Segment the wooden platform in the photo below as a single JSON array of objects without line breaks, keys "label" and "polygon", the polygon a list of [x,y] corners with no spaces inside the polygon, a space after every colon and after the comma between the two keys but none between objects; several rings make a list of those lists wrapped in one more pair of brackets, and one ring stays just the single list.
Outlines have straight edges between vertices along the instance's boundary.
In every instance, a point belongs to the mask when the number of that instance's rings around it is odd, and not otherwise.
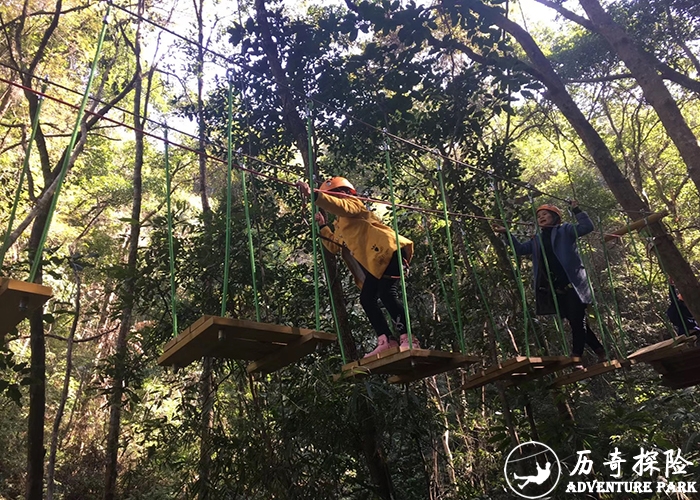
[{"label": "wooden platform", "polygon": [[406,383],[455,369],[479,361],[480,357],[456,353],[425,349],[410,349],[406,347],[394,347],[374,356],[349,363],[343,366],[340,373],[334,376],[334,380],[362,378],[369,375],[380,374],[392,375],[387,380],[391,383]]},{"label": "wooden platform", "polygon": [[551,385],[554,387],[560,387],[571,384],[613,371],[630,365],[628,361],[611,360],[606,362],[598,363],[582,369],[575,370],[568,374],[556,378]]},{"label": "wooden platform", "polygon": [[672,357],[679,353],[693,348],[696,341],[696,336],[685,336],[683,335],[641,348],[627,357],[632,363],[644,362],[651,363],[665,358]]},{"label": "wooden platform", "polygon": [[557,356],[531,357],[517,356],[494,365],[484,370],[480,370],[468,378],[461,388],[464,389],[474,389],[498,381],[508,381],[512,384],[516,384],[546,375],[570,365],[577,360],[566,356]]},{"label": "wooden platform", "polygon": [[0,345],[4,340],[4,336],[8,333],[32,312],[43,305],[53,294],[52,289],[42,285],[15,280],[7,278],[0,278]]},{"label": "wooden platform", "polygon": [[162,366],[184,367],[205,356],[252,361],[247,368],[249,373],[261,372],[269,373],[289,364],[314,351],[317,346],[328,344],[336,340],[335,335],[308,329],[229,318],[213,316],[203,316],[175,338],[166,344],[163,353],[157,363]]},{"label": "wooden platform", "polygon": [[662,375],[662,381],[664,385],[674,389],[686,388],[700,384],[700,346],[691,346],[687,342],[684,349],[677,349],[673,354],[651,362],[650,363],[655,370]]}]

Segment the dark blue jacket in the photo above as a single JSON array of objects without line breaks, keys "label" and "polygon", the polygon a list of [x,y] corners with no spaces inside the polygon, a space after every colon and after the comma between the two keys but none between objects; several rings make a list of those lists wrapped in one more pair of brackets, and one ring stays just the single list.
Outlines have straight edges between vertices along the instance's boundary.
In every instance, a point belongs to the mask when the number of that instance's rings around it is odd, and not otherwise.
[{"label": "dark blue jacket", "polygon": [[[576,291],[582,303],[589,305],[592,301],[592,294],[588,282],[586,272],[576,246],[576,238],[588,234],[593,231],[594,227],[592,222],[587,214],[581,211],[575,214],[577,222],[576,226],[569,223],[564,223],[552,229],[551,234],[553,250],[565,271],[570,282]],[[519,255],[533,255],[534,286],[537,287],[537,278],[541,261],[540,252],[540,246],[537,235],[525,243],[520,243],[512,234],[515,251]]]}]

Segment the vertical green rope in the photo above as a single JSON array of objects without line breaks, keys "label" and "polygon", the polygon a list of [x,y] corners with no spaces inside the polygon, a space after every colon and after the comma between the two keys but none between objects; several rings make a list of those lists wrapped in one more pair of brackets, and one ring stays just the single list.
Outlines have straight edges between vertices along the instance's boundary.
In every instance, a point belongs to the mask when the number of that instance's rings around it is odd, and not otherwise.
[{"label": "vertical green rope", "polygon": [[388,140],[385,134],[384,144],[385,158],[390,189],[393,228],[395,233],[397,250],[396,250],[399,267],[401,285],[404,311],[406,323],[406,328],[408,339],[409,349],[413,349],[413,339],[409,311],[407,297],[407,293],[400,241],[396,208],[395,195],[390,155],[390,148]]},{"label": "vertical green rope", "polygon": [[[628,234],[630,234],[630,238],[632,243],[633,249],[645,281],[649,290],[650,296],[654,302],[654,306],[656,310],[660,310],[659,304],[656,298],[654,291],[651,268],[648,274],[644,269],[643,261],[638,251],[634,235],[629,229],[630,221],[628,217],[627,222]],[[673,339],[676,335],[675,329],[665,315],[661,315],[663,323],[671,333]],[[659,261],[663,273],[666,274],[661,261]]]},{"label": "vertical green rope", "polygon": [[[577,241],[577,246],[582,257],[582,262],[586,271],[587,282],[591,292],[593,310],[595,319],[599,329],[604,349],[606,354],[606,358],[610,360],[610,351],[608,347],[616,351],[619,355],[623,355],[623,349],[620,348],[617,341],[603,321],[603,315],[600,310],[600,302],[596,293],[593,281],[590,276],[596,274],[591,255],[592,251],[589,243],[587,241],[585,247]],[[606,307],[605,310],[610,315],[610,309]],[[594,272],[592,273],[588,272],[591,268]]]},{"label": "vertical green rope", "polygon": [[[661,256],[655,243],[652,246],[656,255],[661,270],[667,280],[667,286],[670,287],[671,285],[668,274],[663,263]],[[673,301],[681,319],[683,318],[680,309],[678,302],[676,293],[674,291],[673,296]],[[671,327],[672,338],[676,339],[677,334],[672,324]],[[686,337],[689,334],[686,323],[687,322],[683,321],[683,325]],[[666,323],[666,324],[670,324],[670,320],[664,314],[663,317]],[[658,303],[655,302],[658,311]]]},{"label": "vertical green rope", "polygon": [[[561,313],[552,277],[548,258],[545,251],[542,236],[542,232],[537,221],[537,213],[532,194],[528,193],[529,202],[533,213],[536,238],[539,244],[539,249],[545,266],[545,270],[552,300],[555,307],[555,327],[557,331],[561,336],[565,352],[569,351],[568,343],[566,338],[565,331],[561,317]],[[533,258],[537,258],[537,256],[533,248]],[[537,287],[537,276],[535,276],[535,287]]]},{"label": "vertical green rope", "polygon": [[310,206],[311,204],[310,215],[311,219],[310,224],[312,232],[312,245],[313,261],[315,312],[315,318],[316,330],[320,330],[320,308],[319,279],[318,258],[316,241],[318,232],[315,221],[316,210],[316,206],[314,202],[314,194],[313,190],[315,185],[314,178],[315,163],[313,151],[313,130],[311,108],[311,101],[307,101],[307,129],[308,151],[308,173],[309,185],[311,188]]},{"label": "vertical green rope", "polygon": [[332,283],[330,279],[329,269],[322,242],[319,237],[318,244],[321,245],[320,250],[321,255],[324,268],[324,275],[326,280],[333,318],[337,337],[338,337],[341,353],[341,357],[343,365],[347,364],[347,359],[342,339],[342,335],[336,309],[335,301],[332,290]]},{"label": "vertical green rope", "polygon": [[450,220],[448,215],[444,179],[439,157],[437,160],[437,169],[441,194],[441,198],[443,210],[443,216],[445,221],[446,235],[449,256],[450,270],[452,277],[453,296],[455,303],[458,331],[458,337],[462,354],[466,354],[466,348],[462,318],[459,289],[455,265],[454,253],[450,228]]},{"label": "vertical green rope", "polygon": [[[28,171],[33,142],[34,142],[39,123],[40,113],[43,101],[43,95],[38,97],[38,102],[36,111],[32,121],[32,127],[31,132],[18,182],[17,188],[14,197],[10,216],[8,224],[8,228],[4,238],[2,246],[0,249],[0,270],[9,247],[9,242],[14,222],[25,175]],[[45,93],[47,85],[44,83],[41,90],[42,95]]]},{"label": "vertical green rope", "polygon": [[494,182],[493,189],[496,203],[503,223],[506,230],[506,234],[510,249],[516,261],[514,265],[511,261],[511,266],[515,276],[517,285],[521,296],[524,318],[524,329],[526,356],[530,358],[530,350],[528,334],[528,328],[530,321],[530,317],[527,304],[527,299],[518,264],[518,256],[515,250],[513,239],[498,188]]},{"label": "vertical green rope", "polygon": [[169,157],[169,151],[168,130],[167,125],[164,129],[165,161],[166,189],[166,205],[167,215],[168,237],[169,258],[171,303],[173,326],[173,334],[177,337],[178,329],[178,325],[176,301],[175,270],[174,242],[173,235],[173,221],[171,203],[171,177]]},{"label": "vertical green rope", "polygon": [[30,272],[29,281],[34,282],[41,262],[44,247],[48,234],[54,212],[56,208],[62,184],[65,178],[73,149],[77,140],[88,99],[105,36],[111,5],[108,5],[104,18],[95,53],[90,70],[89,76],[85,91],[79,109],[77,118],[69,144],[64,153],[64,159],[57,182],[57,186],[52,198],[52,202],[47,217],[44,230],[41,237],[39,244],[35,252],[33,261]]},{"label": "vertical green rope", "polygon": [[[582,258],[582,262],[586,271],[586,279],[591,295],[592,304],[595,318],[599,328],[603,346],[607,360],[610,359],[610,353],[609,344],[612,344],[612,348],[616,350],[621,355],[622,351],[617,344],[613,336],[609,333],[602,320],[602,316],[600,312],[594,286],[590,277],[590,274],[586,268],[592,268],[591,259],[587,259],[586,252],[584,252],[579,240],[579,235],[576,222],[573,226],[575,237],[575,244]],[[607,267],[610,268],[610,263],[607,259],[607,252],[605,252]],[[570,214],[575,220],[575,216],[571,210]],[[599,219],[599,230],[601,230],[601,223]]]},{"label": "vertical green rope", "polygon": [[[261,322],[261,316],[259,296],[257,286],[257,275],[252,228],[249,206],[249,200],[247,190],[246,174],[245,170],[241,170],[241,177],[243,195],[244,208],[248,238],[248,247],[252,278],[252,284],[254,299],[254,303],[256,315],[256,321]],[[243,160],[240,164],[244,165]]]},{"label": "vertical green rope", "polygon": [[232,198],[232,165],[233,161],[232,144],[232,120],[233,79],[229,70],[228,76],[228,95],[227,110],[228,114],[227,119],[226,139],[227,145],[227,188],[226,192],[227,200],[226,204],[225,235],[225,251],[222,296],[220,317],[225,317],[228,294],[229,280],[231,228]]},{"label": "vertical green rope", "polygon": [[459,337],[459,328],[451,309],[449,306],[450,299],[445,285],[443,276],[441,272],[430,233],[430,229],[428,225],[427,217],[423,213],[423,223],[427,241],[437,276],[444,299],[447,306],[447,311],[456,336]]},{"label": "vertical green rope", "polygon": [[490,325],[496,337],[496,341],[503,351],[503,344],[494,316],[483,288],[475,264],[475,259],[472,252],[472,244],[466,232],[461,224],[459,226],[463,237],[467,262],[472,271],[479,294],[479,296],[486,311],[489,319]]},{"label": "vertical green rope", "polygon": [[621,319],[621,315],[618,301],[616,295],[614,283],[614,279],[612,273],[607,245],[605,244],[604,235],[602,228],[602,221],[600,217],[598,217],[598,223],[599,231],[603,245],[604,256],[606,260],[607,273],[613,298],[613,301],[615,308],[614,320],[622,338],[624,339],[626,335],[622,326]]}]

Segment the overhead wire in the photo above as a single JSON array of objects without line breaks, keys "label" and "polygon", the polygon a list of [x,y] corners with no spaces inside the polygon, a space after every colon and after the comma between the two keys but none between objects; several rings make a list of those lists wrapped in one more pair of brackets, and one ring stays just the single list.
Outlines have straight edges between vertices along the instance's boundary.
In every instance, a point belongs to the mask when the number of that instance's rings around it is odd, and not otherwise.
[{"label": "overhead wire", "polygon": [[[530,183],[509,178],[487,170],[476,167],[460,160],[443,155],[429,147],[421,145],[413,141],[391,133],[386,130],[365,121],[353,115],[309,95],[303,95],[299,90],[289,86],[284,86],[287,90],[304,99],[310,100],[315,104],[333,112],[339,113],[347,118],[363,125],[393,140],[410,146],[423,152],[438,155],[444,161],[451,162],[475,172],[503,181],[532,192],[536,192],[547,197],[561,201],[568,202],[566,198],[536,188]],[[250,67],[246,67],[232,58],[173,31],[163,25],[123,7],[114,4],[109,0],[109,4],[133,17],[144,21],[170,34],[223,60],[228,64],[237,66],[259,76],[265,76],[264,74]],[[652,212],[639,211],[642,216]],[[580,205],[595,209],[600,208],[582,204]],[[620,212],[628,215],[631,211],[621,211]]]},{"label": "overhead wire", "polygon": [[[85,110],[85,114],[92,115],[116,125],[125,127],[130,130],[142,132],[146,136],[156,140],[194,154],[205,154],[206,158],[226,165],[226,160],[217,156],[207,153],[203,153],[194,148],[153,133],[145,129],[139,129],[127,123],[90,110]],[[62,99],[5,78],[0,76],[0,82],[20,88],[41,97],[78,110],[79,107]],[[252,175],[291,186],[295,186],[296,182],[283,179],[238,164],[233,166],[239,170],[244,171]],[[291,176],[300,177],[300,172],[292,171],[286,166],[270,162],[255,156],[242,153],[238,155],[268,167],[281,170]],[[401,203],[395,203],[396,207],[418,212],[439,216],[444,216],[442,210]],[[503,222],[502,219],[458,212],[448,211],[449,216],[485,220],[495,222]],[[391,205],[390,201],[364,196],[356,195],[358,199],[366,202],[387,205]],[[531,227],[532,223],[513,221],[511,223]],[[174,130],[168,125],[168,130]]]}]

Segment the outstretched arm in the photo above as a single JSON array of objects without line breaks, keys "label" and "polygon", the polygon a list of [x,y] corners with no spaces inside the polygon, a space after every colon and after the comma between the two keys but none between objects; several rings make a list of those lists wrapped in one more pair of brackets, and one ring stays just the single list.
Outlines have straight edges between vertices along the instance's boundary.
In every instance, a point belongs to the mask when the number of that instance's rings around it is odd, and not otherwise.
[{"label": "outstretched arm", "polygon": [[533,253],[533,245],[534,239],[531,239],[524,243],[521,243],[513,234],[508,232],[508,231],[505,227],[496,225],[493,228],[495,232],[504,235],[507,240],[509,236],[512,240],[516,255],[529,255]]}]

